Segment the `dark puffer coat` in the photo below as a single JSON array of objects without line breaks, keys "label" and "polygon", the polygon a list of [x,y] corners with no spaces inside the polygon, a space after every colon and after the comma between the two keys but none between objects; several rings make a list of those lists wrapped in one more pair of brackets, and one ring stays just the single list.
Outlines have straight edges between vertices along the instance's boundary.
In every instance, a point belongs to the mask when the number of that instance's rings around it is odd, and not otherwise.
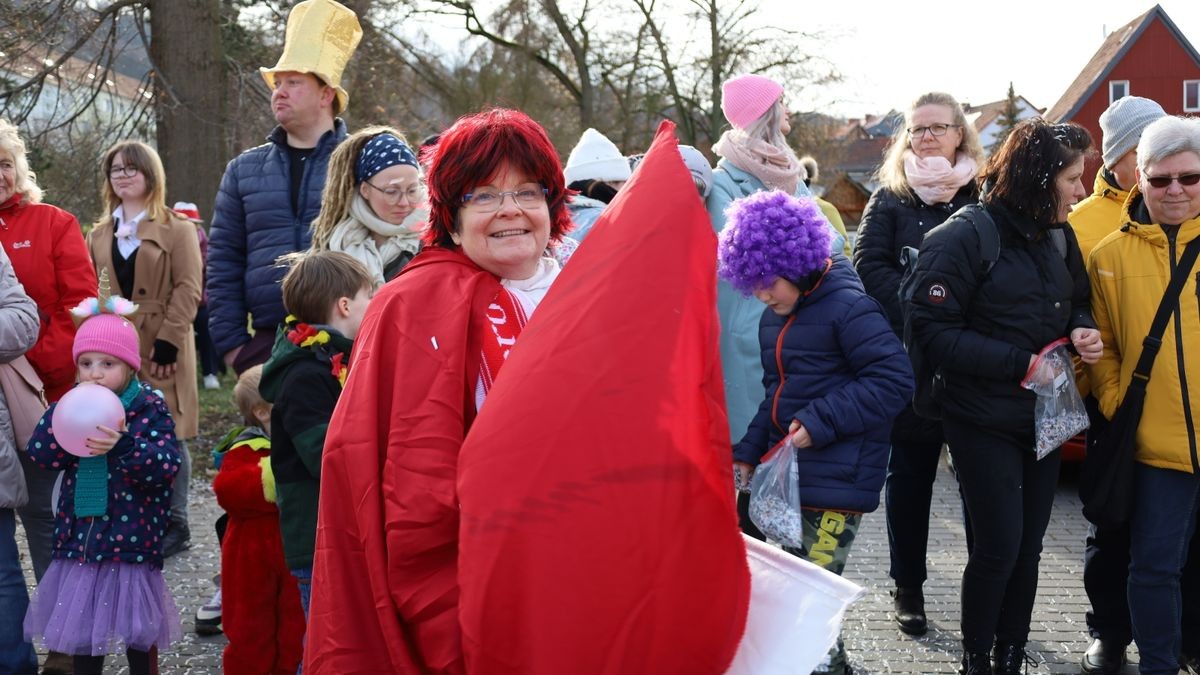
[{"label": "dark puffer coat", "polygon": [[272,333],[285,316],[280,284],[285,270],[275,264],[279,256],[308,248],[311,240],[310,225],[319,212],[328,161],[333,150],[347,135],[345,123],[337,118],[334,129],[321,137],[314,151],[305,162],[296,211],[292,209],[290,199],[290,171],[286,132],[278,126],[269,137],[269,142],[244,152],[228,164],[215,202],[206,267],[206,289],[209,302],[211,336],[218,353],[223,355],[248,341],[246,314],[252,314],[252,327]]},{"label": "dark puffer coat", "polygon": [[799,449],[801,498],[804,507],[869,513],[877,508],[889,456],[891,420],[911,399],[913,386],[911,366],[902,345],[888,323],[878,302],[866,294],[848,259],[836,253],[827,272],[801,283],[802,296],[789,316],[779,316],[769,309],[763,311],[759,331],[766,396],[742,440],[734,448],[734,459],[753,465],[782,438],[793,419],[801,422],[812,437],[813,447]]},{"label": "dark puffer coat", "polygon": [[985,207],[997,225],[1001,244],[1000,256],[989,273],[982,272],[979,234],[964,218],[953,217],[926,235],[918,261],[912,311],[914,338],[944,376],[945,387],[938,399],[944,414],[977,425],[1032,434],[1036,395],[1020,386],[1033,354],[1079,327],[1095,328],[1089,306],[1089,284],[1077,240],[1069,227],[1063,227],[1067,249],[1063,256],[1043,226],[1019,216],[998,205],[990,204]]},{"label": "dark puffer coat", "polygon": [[872,195],[863,213],[854,250],[854,265],[868,294],[881,303],[894,330],[899,335],[902,330],[902,316],[898,296],[898,290],[903,270],[900,264],[900,252],[906,246],[919,249],[925,234],[942,223],[962,207],[976,202],[978,193],[973,181],[958,191],[950,203],[928,205],[914,195],[898,194],[887,188],[880,187]]},{"label": "dark puffer coat", "polygon": [[164,400],[144,382],[136,398],[126,411],[127,431],[107,455],[108,465],[107,513],[96,517],[76,516],[73,510],[79,458],[67,452],[56,443],[51,422],[57,403],[50,405],[30,439],[27,448],[30,457],[38,467],[51,471],[65,470],[56,511],[53,554],[54,559],[73,559],[90,562],[111,561],[153,564],[157,569],[162,567],[162,538],[165,532],[173,480],[181,465],[173,421]]}]

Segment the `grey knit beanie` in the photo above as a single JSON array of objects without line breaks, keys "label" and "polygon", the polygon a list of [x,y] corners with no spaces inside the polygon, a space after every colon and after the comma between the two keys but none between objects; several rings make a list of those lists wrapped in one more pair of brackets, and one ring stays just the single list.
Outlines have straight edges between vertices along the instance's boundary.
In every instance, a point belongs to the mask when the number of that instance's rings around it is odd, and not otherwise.
[{"label": "grey knit beanie", "polygon": [[1115,101],[1100,115],[1099,122],[1102,133],[1102,160],[1105,168],[1111,168],[1127,153],[1136,148],[1142,132],[1149,124],[1167,115],[1160,104],[1150,99],[1134,96],[1126,96]]}]

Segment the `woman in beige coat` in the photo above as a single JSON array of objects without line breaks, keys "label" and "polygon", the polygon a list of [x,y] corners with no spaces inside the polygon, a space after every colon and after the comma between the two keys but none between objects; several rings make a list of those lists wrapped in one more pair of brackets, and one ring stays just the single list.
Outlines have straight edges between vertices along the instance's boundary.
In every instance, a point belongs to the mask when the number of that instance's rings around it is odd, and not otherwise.
[{"label": "woman in beige coat", "polygon": [[143,367],[138,376],[163,393],[173,417],[184,460],[172,497],[170,521],[164,544],[165,557],[187,548],[190,538],[187,522],[187,489],[190,479],[191,458],[184,441],[196,435],[198,423],[198,391],[193,323],[201,293],[202,263],[194,225],[166,208],[165,176],[159,156],[152,148],[142,142],[126,141],[113,146],[105,155],[101,167],[107,177],[102,193],[108,213],[99,220],[88,236],[88,247],[98,274],[105,273],[115,291],[140,306],[133,320],[139,332]]}]

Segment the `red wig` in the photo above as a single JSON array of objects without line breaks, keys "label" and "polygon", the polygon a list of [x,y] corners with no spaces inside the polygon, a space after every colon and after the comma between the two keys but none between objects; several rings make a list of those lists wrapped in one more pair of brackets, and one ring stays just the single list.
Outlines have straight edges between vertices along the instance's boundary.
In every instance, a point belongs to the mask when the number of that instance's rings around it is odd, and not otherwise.
[{"label": "red wig", "polygon": [[520,111],[496,108],[460,118],[442,134],[436,145],[430,149],[429,167],[427,179],[429,195],[430,217],[425,239],[427,243],[451,248],[455,246],[450,235],[457,227],[457,216],[464,195],[493,178],[504,163],[519,171],[548,190],[551,241],[558,241],[572,226],[566,203],[568,196],[562,167],[557,152],[541,125]]}]

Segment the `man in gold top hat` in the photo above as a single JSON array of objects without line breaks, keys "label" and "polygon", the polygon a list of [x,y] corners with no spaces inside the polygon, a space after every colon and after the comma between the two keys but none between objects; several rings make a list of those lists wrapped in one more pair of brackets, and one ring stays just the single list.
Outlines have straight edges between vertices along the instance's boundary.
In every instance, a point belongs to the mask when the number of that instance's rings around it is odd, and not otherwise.
[{"label": "man in gold top hat", "polygon": [[[274,263],[279,256],[310,247],[310,224],[318,214],[330,153],[347,135],[345,123],[337,116],[346,109],[350,97],[341,84],[343,70],[361,39],[362,31],[354,12],[333,0],[305,0],[292,8],[287,24],[284,52],[275,67],[260,70],[271,92],[271,109],[278,123],[265,144],[245,151],[228,164],[218,192],[213,213],[206,271],[210,333],[216,350],[237,373],[268,359],[277,327],[285,317],[280,284],[284,271]],[[201,610],[206,614],[197,626],[220,625],[219,594]],[[253,332],[247,330],[247,315]]]},{"label": "man in gold top hat", "polygon": [[[343,71],[361,38],[362,31],[354,11],[332,0],[306,0],[295,5],[288,18],[284,51],[275,67],[260,70],[271,92],[271,107],[278,124],[265,144],[245,151],[228,165],[216,199],[211,227],[207,275],[211,335],[217,351],[237,373],[267,360],[276,327],[285,317],[279,283],[284,271],[274,264],[278,256],[310,247],[309,225],[318,213],[329,153],[347,136],[344,122],[338,116],[348,105],[349,95],[341,85]],[[247,314],[254,332],[247,330]]]}]

